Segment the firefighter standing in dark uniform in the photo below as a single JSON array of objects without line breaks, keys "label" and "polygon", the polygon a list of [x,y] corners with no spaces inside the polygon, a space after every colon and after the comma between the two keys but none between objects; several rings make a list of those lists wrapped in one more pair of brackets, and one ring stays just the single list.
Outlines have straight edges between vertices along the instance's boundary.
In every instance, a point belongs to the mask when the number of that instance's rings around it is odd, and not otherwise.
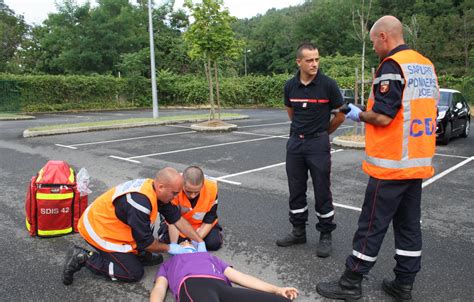
[{"label": "firefighter standing in dark uniform", "polygon": [[293,230],[283,238],[276,241],[277,245],[283,247],[306,242],[306,223],[308,219],[308,208],[306,195],[307,189],[308,169],[312,177],[315,199],[315,210],[319,221],[316,225],[316,229],[321,233],[317,251],[318,257],[328,257],[331,252],[331,232],[337,227],[333,221],[334,213],[330,183],[331,160],[329,134],[336,130],[345,118],[343,113],[336,112],[334,118],[330,120],[331,112],[342,106],[343,102],[337,83],[319,70],[319,50],[310,43],[303,43],[298,47],[296,62],[299,67],[297,74],[285,84],[284,91],[285,104],[289,118],[291,122],[290,137],[287,143],[286,168],[289,188],[289,215]]},{"label": "firefighter standing in dark uniform", "polygon": [[363,275],[367,274],[376,262],[378,253],[390,222],[393,221],[395,241],[395,280],[384,279],[382,285],[383,290],[400,301],[409,301],[412,297],[412,287],[421,262],[422,237],[420,224],[421,206],[422,179],[433,176],[432,158],[435,151],[437,104],[439,92],[437,80],[433,64],[426,58],[406,45],[403,38],[403,27],[400,21],[392,16],[384,16],[375,23],[369,33],[375,51],[382,60],[376,73],[366,113],[351,105],[351,111],[345,116],[357,122],[366,122],[366,157],[362,166],[364,171],[370,176],[357,230],[354,236],[352,254],[346,260],[346,270],[338,281],[317,284],[317,291],[324,297],[335,299],[358,299],[362,296],[361,283]]}]

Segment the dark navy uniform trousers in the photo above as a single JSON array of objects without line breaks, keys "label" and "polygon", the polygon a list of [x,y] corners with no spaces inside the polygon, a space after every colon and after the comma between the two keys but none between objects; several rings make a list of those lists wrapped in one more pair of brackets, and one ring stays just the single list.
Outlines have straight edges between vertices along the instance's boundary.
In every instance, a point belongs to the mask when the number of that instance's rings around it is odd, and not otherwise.
[{"label": "dark navy uniform trousers", "polygon": [[128,282],[135,282],[140,280],[144,274],[144,268],[138,257],[132,253],[120,253],[116,252],[110,253],[96,249],[98,253],[94,253],[86,262],[86,267],[95,274],[102,275],[112,280],[118,280]]},{"label": "dark navy uniform trousers", "polygon": [[330,148],[329,135],[325,132],[308,137],[303,138],[296,135],[291,135],[287,143],[286,166],[290,197],[289,195],[290,223],[294,226],[300,226],[305,225],[308,219],[307,191],[308,171],[311,175],[314,190],[316,214],[319,220],[315,228],[321,232],[332,232],[337,226],[333,223],[334,211],[330,186],[331,157]]},{"label": "dark navy uniform trousers", "polygon": [[395,239],[395,256],[396,264],[394,272],[398,281],[403,284],[413,284],[417,272],[420,271],[422,239],[420,220],[421,214],[422,179],[404,180],[383,180],[370,177],[367,187],[364,202],[358,223],[358,227],[353,240],[353,252],[346,260],[346,267],[351,270],[363,274],[367,274],[376,262],[377,256],[390,223],[393,219],[393,227]]}]

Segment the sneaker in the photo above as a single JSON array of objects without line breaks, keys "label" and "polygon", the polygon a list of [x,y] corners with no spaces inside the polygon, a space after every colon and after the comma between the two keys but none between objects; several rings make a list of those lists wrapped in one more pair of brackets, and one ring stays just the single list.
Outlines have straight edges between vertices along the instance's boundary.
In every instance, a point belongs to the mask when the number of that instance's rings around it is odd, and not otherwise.
[{"label": "sneaker", "polygon": [[92,254],[92,252],[75,245],[68,251],[66,256],[65,261],[63,268],[63,273],[62,280],[64,285],[69,285],[73,283],[73,277],[74,273],[80,270],[85,264],[87,260]]}]

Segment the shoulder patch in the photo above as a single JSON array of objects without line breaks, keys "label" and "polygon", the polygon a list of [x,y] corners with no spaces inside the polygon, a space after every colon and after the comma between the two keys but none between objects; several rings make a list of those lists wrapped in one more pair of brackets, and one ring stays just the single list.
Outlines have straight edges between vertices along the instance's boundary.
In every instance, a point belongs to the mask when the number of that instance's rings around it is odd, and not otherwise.
[{"label": "shoulder patch", "polygon": [[379,89],[380,93],[384,94],[388,92],[390,88],[390,81],[386,80],[385,81],[381,81],[379,85]]}]

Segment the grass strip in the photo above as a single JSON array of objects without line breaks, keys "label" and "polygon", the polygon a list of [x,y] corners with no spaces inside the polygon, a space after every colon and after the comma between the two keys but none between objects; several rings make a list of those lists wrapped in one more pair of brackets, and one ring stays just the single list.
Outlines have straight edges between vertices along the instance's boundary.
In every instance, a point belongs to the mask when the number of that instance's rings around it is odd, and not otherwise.
[{"label": "grass strip", "polygon": [[[108,120],[104,121],[88,122],[69,124],[58,124],[38,127],[27,129],[30,131],[38,131],[58,129],[67,128],[94,127],[101,126],[122,125],[144,123],[151,123],[169,121],[192,120],[202,119],[206,119],[210,116],[207,114],[201,114],[197,115],[186,115],[170,116],[160,117],[156,119],[152,118],[137,118],[117,120]],[[238,114],[225,113],[221,114],[221,118],[234,117],[238,117],[243,115]]]}]

